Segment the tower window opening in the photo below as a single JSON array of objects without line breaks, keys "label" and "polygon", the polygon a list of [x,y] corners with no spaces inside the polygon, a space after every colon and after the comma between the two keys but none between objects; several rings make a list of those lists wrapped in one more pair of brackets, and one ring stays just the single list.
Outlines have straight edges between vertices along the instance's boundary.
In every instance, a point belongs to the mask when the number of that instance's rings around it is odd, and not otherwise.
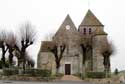
[{"label": "tower window opening", "polygon": [[86,34],[86,28],[84,28],[84,33],[82,34]]},{"label": "tower window opening", "polygon": [[93,33],[92,32],[91,28],[89,28],[89,34]]}]

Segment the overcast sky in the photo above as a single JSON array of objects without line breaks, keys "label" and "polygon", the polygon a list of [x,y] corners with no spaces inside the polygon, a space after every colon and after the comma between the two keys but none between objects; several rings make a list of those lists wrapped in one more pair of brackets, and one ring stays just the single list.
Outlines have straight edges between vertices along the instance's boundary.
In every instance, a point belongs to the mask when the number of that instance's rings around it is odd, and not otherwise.
[{"label": "overcast sky", "polygon": [[11,30],[16,30],[19,26],[19,24],[21,24],[25,22],[26,21],[31,21],[32,24],[36,26],[36,29],[38,29],[40,34],[40,40],[39,42],[36,43],[28,49],[29,52],[34,51],[33,54],[31,54],[36,61],[37,57],[37,54],[39,49],[39,45],[41,40],[43,40],[45,36],[49,34],[50,33],[54,33],[59,27],[66,16],[68,14],[70,15],[76,26],[78,28],[79,25],[83,19],[88,9],[90,8],[90,9],[105,26],[105,31],[110,35],[108,35],[111,41],[112,41],[116,48],[117,52],[111,59],[111,63],[112,71],[116,68],[118,68],[120,70],[125,70],[125,0],[89,0],[90,4],[88,7],[88,0],[0,0],[0,28],[5,28]]}]

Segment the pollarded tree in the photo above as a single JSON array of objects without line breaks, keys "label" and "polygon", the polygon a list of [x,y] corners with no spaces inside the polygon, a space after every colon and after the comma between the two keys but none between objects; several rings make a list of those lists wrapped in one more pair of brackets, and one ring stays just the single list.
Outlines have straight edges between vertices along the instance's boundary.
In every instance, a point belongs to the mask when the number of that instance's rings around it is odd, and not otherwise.
[{"label": "pollarded tree", "polygon": [[64,42],[60,43],[60,42],[53,39],[54,36],[53,33],[50,33],[44,38],[48,41],[50,41],[49,44],[45,44],[43,43],[44,46],[47,46],[49,52],[53,53],[55,59],[56,69],[56,74],[60,73],[59,72],[60,64],[61,59],[62,61],[64,50],[65,52],[66,46],[66,42]]},{"label": "pollarded tree", "polygon": [[90,37],[86,38],[81,39],[83,40],[80,45],[82,49],[83,55],[83,65],[85,65],[85,63],[88,57],[87,58],[87,54],[92,48],[92,38]]},{"label": "pollarded tree", "polygon": [[8,49],[6,46],[6,42],[5,41],[6,37],[6,33],[5,30],[1,30],[0,33],[0,47],[2,50],[2,57],[1,58],[2,62],[2,66],[5,67],[5,63],[6,59],[5,61],[5,55]]},{"label": "pollarded tree", "polygon": [[104,58],[104,61],[103,62],[105,70],[104,70],[106,74],[106,76],[107,78],[110,72],[110,64],[111,66],[110,61],[110,57],[114,52],[114,45],[113,47],[112,43],[107,42],[107,43],[102,45],[101,49],[101,53]]},{"label": "pollarded tree", "polygon": [[16,41],[16,37],[13,32],[8,32],[7,35],[6,40],[6,44],[8,49],[9,55],[9,65],[12,66],[13,62],[13,52],[15,49]]},{"label": "pollarded tree", "polygon": [[64,50],[65,52],[66,45],[64,44],[62,45],[58,46],[60,45],[54,45],[54,47],[50,48],[50,53],[51,51],[54,55],[56,64],[56,73],[58,74],[59,73],[60,63],[61,60],[63,56]]},{"label": "pollarded tree", "polygon": [[[85,78],[85,74],[86,70],[85,71],[86,66],[85,68],[86,62],[89,58],[90,59],[92,58],[86,54],[90,53],[90,51],[92,51],[92,39],[94,35],[93,33],[92,35],[84,36],[81,37],[80,45],[82,50],[83,59],[82,63],[83,61],[83,78]],[[93,52],[91,52],[91,53],[92,53]]]},{"label": "pollarded tree", "polygon": [[21,58],[20,59],[22,60],[23,66],[24,71],[25,69],[26,57],[25,56],[26,50],[29,46],[33,44],[35,40],[36,32],[33,26],[28,22],[23,25],[22,26],[20,29],[20,38],[21,48],[17,48],[21,50],[19,51],[21,55]]}]

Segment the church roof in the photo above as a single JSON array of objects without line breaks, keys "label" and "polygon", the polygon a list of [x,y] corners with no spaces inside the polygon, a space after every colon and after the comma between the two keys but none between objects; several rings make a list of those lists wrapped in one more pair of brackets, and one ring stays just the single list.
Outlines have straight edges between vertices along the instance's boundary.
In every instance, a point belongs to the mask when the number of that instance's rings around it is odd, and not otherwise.
[{"label": "church roof", "polygon": [[103,26],[103,25],[98,19],[91,11],[92,10],[88,10],[88,11],[83,20],[81,23],[81,25],[88,26],[92,25],[92,26],[96,25],[94,26]]},{"label": "church roof", "polygon": [[56,33],[55,36],[59,34],[63,34],[62,35],[66,34],[66,30],[67,32],[66,26],[69,26],[71,31],[75,32],[76,33],[77,32],[78,34],[78,32],[75,25],[72,20],[70,16],[68,15],[70,14],[68,14],[63,22]]},{"label": "church roof", "polygon": [[53,47],[54,45],[55,44],[51,41],[42,41],[41,49],[40,47],[41,52],[49,52],[49,49]]}]

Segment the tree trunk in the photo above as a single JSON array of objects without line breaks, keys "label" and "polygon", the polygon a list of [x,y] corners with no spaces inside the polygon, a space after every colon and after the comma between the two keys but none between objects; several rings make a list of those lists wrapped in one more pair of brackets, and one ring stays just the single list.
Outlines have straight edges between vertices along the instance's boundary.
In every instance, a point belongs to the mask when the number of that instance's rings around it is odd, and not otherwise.
[{"label": "tree trunk", "polygon": [[9,63],[10,67],[9,65],[10,68],[13,64],[13,57],[12,50],[9,50]]},{"label": "tree trunk", "polygon": [[26,61],[25,56],[25,52],[26,48],[22,48],[21,51],[21,55],[23,66],[24,74],[25,72],[25,65]]},{"label": "tree trunk", "polygon": [[18,61],[17,62],[17,66],[20,67],[21,59],[20,57],[17,57]]},{"label": "tree trunk", "polygon": [[2,63],[2,67],[5,67],[5,62],[6,64],[5,59],[5,53],[7,52],[3,51],[2,52],[2,59],[1,57]]},{"label": "tree trunk", "polygon": [[13,55],[9,55],[9,63],[10,67],[9,65],[10,68],[13,64]]},{"label": "tree trunk", "polygon": [[108,57],[108,59],[107,70],[108,77],[110,77],[110,57]]},{"label": "tree trunk", "polygon": [[26,63],[26,60],[24,55],[23,58],[23,62],[22,60],[23,66],[24,74],[25,72],[26,65],[25,67]]},{"label": "tree trunk", "polygon": [[108,65],[106,65],[105,68],[105,77],[108,78],[109,77],[109,73],[110,73],[108,69]]},{"label": "tree trunk", "polygon": [[60,73],[59,72],[60,65],[60,61],[56,61],[56,74]]},{"label": "tree trunk", "polygon": [[26,69],[25,64],[25,58],[23,61],[23,68],[25,74],[25,67]]},{"label": "tree trunk", "polygon": [[59,68],[56,68],[56,73],[58,76],[59,72]]},{"label": "tree trunk", "polygon": [[82,78],[83,80],[86,76],[86,72],[85,68],[87,67],[85,67],[86,61],[86,50],[83,50],[83,66],[82,64],[83,68]]},{"label": "tree trunk", "polygon": [[104,56],[104,64],[105,72],[105,76],[107,79],[110,75],[110,57],[108,56]]},{"label": "tree trunk", "polygon": [[82,70],[83,74],[82,72],[81,77],[83,80],[86,76],[85,65],[83,63]]}]

